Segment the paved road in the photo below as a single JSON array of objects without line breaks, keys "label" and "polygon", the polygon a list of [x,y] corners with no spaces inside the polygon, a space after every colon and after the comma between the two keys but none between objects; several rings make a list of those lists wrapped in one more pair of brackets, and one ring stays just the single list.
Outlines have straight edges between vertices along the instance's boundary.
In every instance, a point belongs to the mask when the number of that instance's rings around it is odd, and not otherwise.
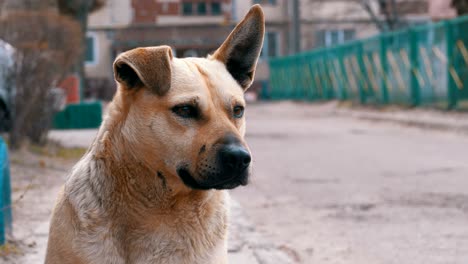
[{"label": "paved road", "polygon": [[334,114],[333,108],[328,105],[304,105],[288,103],[251,105],[248,109],[248,128],[247,137],[254,155],[254,176],[249,187],[234,190],[233,194],[264,239],[276,245],[302,263],[343,263],[370,264],[389,263],[428,264],[443,263],[468,264],[468,139],[466,135],[413,128],[386,123],[374,123]]}]

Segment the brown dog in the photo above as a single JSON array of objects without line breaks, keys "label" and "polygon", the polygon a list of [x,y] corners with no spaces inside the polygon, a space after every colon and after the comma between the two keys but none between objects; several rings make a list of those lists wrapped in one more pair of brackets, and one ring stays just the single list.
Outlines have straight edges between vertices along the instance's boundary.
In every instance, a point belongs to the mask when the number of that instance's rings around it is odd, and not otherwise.
[{"label": "brown dog", "polygon": [[118,90],[110,106],[106,117],[92,146],[72,171],[57,202],[52,219],[46,260],[47,264],[82,264],[157,263],[216,264],[227,263],[227,219],[229,200],[225,190],[247,184],[251,159],[249,150],[244,140],[245,128],[243,92],[251,85],[264,36],[264,19],[262,9],[258,5],[253,7],[218,50],[208,58],[173,59],[170,47],[165,46],[134,49],[119,55],[114,64],[115,77],[118,84]]}]

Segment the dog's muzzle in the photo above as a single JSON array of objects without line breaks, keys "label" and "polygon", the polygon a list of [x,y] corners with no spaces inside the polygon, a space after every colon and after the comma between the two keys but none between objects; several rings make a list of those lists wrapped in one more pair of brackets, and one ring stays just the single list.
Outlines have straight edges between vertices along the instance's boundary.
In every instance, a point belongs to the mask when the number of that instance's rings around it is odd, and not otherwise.
[{"label": "dog's muzzle", "polygon": [[213,165],[203,163],[198,167],[202,167],[197,172],[192,175],[187,167],[182,166],[177,171],[180,177],[187,186],[196,189],[232,189],[237,187],[240,185],[247,186],[249,175],[249,168],[251,161],[251,156],[248,150],[236,141],[235,143],[222,144],[219,148],[215,157],[216,161]]}]

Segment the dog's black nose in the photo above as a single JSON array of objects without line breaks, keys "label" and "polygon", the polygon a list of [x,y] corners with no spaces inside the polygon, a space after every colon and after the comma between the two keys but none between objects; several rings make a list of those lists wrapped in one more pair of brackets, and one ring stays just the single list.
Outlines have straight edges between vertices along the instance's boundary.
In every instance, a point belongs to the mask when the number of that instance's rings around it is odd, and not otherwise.
[{"label": "dog's black nose", "polygon": [[243,147],[239,145],[230,144],[224,147],[220,150],[222,165],[227,169],[240,172],[244,170],[249,166],[251,161],[251,157],[248,151]]}]

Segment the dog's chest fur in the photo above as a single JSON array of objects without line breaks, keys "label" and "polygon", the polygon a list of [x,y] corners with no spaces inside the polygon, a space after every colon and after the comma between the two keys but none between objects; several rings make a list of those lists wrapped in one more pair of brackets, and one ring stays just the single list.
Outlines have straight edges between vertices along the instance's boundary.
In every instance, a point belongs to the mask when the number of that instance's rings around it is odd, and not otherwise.
[{"label": "dog's chest fur", "polygon": [[[115,264],[126,263],[155,263],[159,264],[172,263],[224,263],[226,255],[227,219],[229,197],[225,191],[212,191],[202,204],[184,201],[182,206],[175,205],[167,210],[155,208],[152,214],[143,213],[139,216],[135,208],[129,208],[130,204],[126,203],[124,198],[120,199],[112,195],[114,188],[112,181],[101,181],[100,177],[107,177],[100,162],[93,160],[90,154],[77,164],[65,187],[69,194],[66,198],[76,214],[75,229],[75,238],[72,242],[74,250],[81,253],[86,252],[86,256],[80,256],[85,263],[111,263]],[[213,200],[209,196],[219,196]]]}]

